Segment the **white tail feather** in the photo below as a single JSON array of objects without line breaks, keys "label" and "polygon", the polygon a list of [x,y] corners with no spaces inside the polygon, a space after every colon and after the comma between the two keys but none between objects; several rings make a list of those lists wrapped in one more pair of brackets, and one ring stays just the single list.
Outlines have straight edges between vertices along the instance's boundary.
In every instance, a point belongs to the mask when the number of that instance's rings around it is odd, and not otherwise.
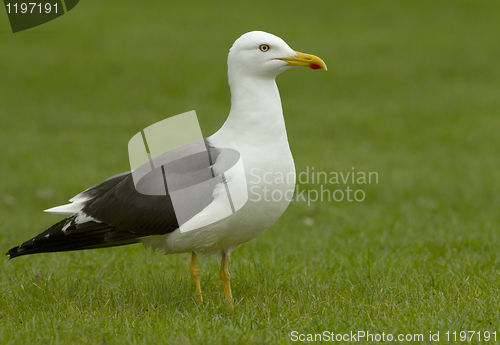
[{"label": "white tail feather", "polygon": [[52,214],[61,215],[73,215],[79,212],[83,208],[84,204],[83,202],[78,202],[76,203],[72,203],[64,205],[58,206],[48,209],[44,210],[44,212],[47,212]]}]

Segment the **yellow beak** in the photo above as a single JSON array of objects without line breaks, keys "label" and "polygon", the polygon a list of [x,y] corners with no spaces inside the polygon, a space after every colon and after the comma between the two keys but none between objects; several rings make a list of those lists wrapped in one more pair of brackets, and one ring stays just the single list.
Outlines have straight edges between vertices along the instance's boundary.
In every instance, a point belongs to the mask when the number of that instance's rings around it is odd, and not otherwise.
[{"label": "yellow beak", "polygon": [[299,66],[308,67],[314,69],[322,69],[327,70],[327,66],[322,59],[316,56],[295,51],[298,57],[284,58],[279,59],[286,62],[291,66]]}]

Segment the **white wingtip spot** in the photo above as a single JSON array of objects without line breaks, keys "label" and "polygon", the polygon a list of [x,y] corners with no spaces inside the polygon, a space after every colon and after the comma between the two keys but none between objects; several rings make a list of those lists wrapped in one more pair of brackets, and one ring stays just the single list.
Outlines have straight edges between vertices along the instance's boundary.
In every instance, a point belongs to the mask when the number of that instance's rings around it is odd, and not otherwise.
[{"label": "white wingtip spot", "polygon": [[63,226],[62,231],[64,232],[68,229],[71,224],[71,221],[69,221]]},{"label": "white wingtip spot", "polygon": [[101,223],[101,221],[99,221],[88,215],[83,212],[79,212],[78,216],[75,219],[75,223],[77,224],[81,224],[86,223],[92,221],[97,223]]}]

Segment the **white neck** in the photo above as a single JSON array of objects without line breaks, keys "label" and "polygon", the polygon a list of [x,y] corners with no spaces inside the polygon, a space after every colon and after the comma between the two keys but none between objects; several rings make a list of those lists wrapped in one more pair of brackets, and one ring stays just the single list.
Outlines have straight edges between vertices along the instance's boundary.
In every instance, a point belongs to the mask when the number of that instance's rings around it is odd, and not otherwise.
[{"label": "white neck", "polygon": [[[269,190],[279,190],[282,195],[291,195],[295,187],[295,169],[287,138],[280,97],[274,78],[244,77],[234,78],[229,72],[229,83],[231,90],[231,109],[228,118],[220,130],[208,139],[215,147],[222,147],[235,149],[240,153],[246,176],[245,182],[248,189],[248,201],[245,205],[250,215],[258,215],[258,226],[254,218],[249,219],[241,218],[244,223],[252,222],[259,230],[252,229],[249,234],[240,234],[252,238],[272,225],[284,211],[288,205],[290,200],[284,197],[277,200],[268,201],[264,193]],[[266,178],[271,177],[274,182],[280,175],[285,181],[268,184]],[[237,175],[225,174],[226,179],[237,179]],[[255,201],[256,195],[267,202],[249,202]]]},{"label": "white neck", "polygon": [[213,136],[226,141],[236,140],[241,144],[254,145],[259,147],[259,143],[276,144],[285,144],[288,149],[287,137],[279,92],[274,78],[234,76],[229,73],[229,83],[231,91],[231,109],[228,118],[220,130]]}]

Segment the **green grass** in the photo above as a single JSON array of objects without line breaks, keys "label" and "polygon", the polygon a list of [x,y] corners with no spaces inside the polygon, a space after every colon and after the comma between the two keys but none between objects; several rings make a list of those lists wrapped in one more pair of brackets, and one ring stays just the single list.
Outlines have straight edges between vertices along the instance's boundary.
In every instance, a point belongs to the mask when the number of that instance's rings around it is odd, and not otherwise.
[{"label": "green grass", "polygon": [[[200,260],[205,303],[196,303],[188,269],[189,255],[165,256],[145,250],[140,245],[91,251],[38,255],[2,262],[0,273],[0,344],[157,344],[266,344],[291,343],[290,332],[307,333],[365,331],[396,334],[442,332],[467,330],[499,332],[500,306],[500,213],[500,135],[499,1],[444,1],[325,2],[259,1],[246,4],[231,2],[215,6],[178,2],[82,1],[72,12],[50,23],[18,34],[11,34],[6,14],[0,10],[0,247],[2,253],[43,230],[61,218],[40,211],[60,204],[92,184],[128,169],[127,142],[139,130],[166,117],[196,109],[205,135],[213,133],[224,121],[230,107],[226,75],[226,59],[229,46],[243,32],[258,29],[278,34],[297,50],[321,56],[329,66],[328,73],[299,69],[278,76],[290,141],[298,172],[314,166],[317,171],[378,171],[379,184],[356,186],[366,192],[365,202],[340,202],[292,203],[286,213],[269,231],[233,252],[231,264],[234,310],[225,304],[216,261]],[[319,186],[302,184],[301,189],[311,190]],[[346,186],[328,185],[332,190]]]}]

